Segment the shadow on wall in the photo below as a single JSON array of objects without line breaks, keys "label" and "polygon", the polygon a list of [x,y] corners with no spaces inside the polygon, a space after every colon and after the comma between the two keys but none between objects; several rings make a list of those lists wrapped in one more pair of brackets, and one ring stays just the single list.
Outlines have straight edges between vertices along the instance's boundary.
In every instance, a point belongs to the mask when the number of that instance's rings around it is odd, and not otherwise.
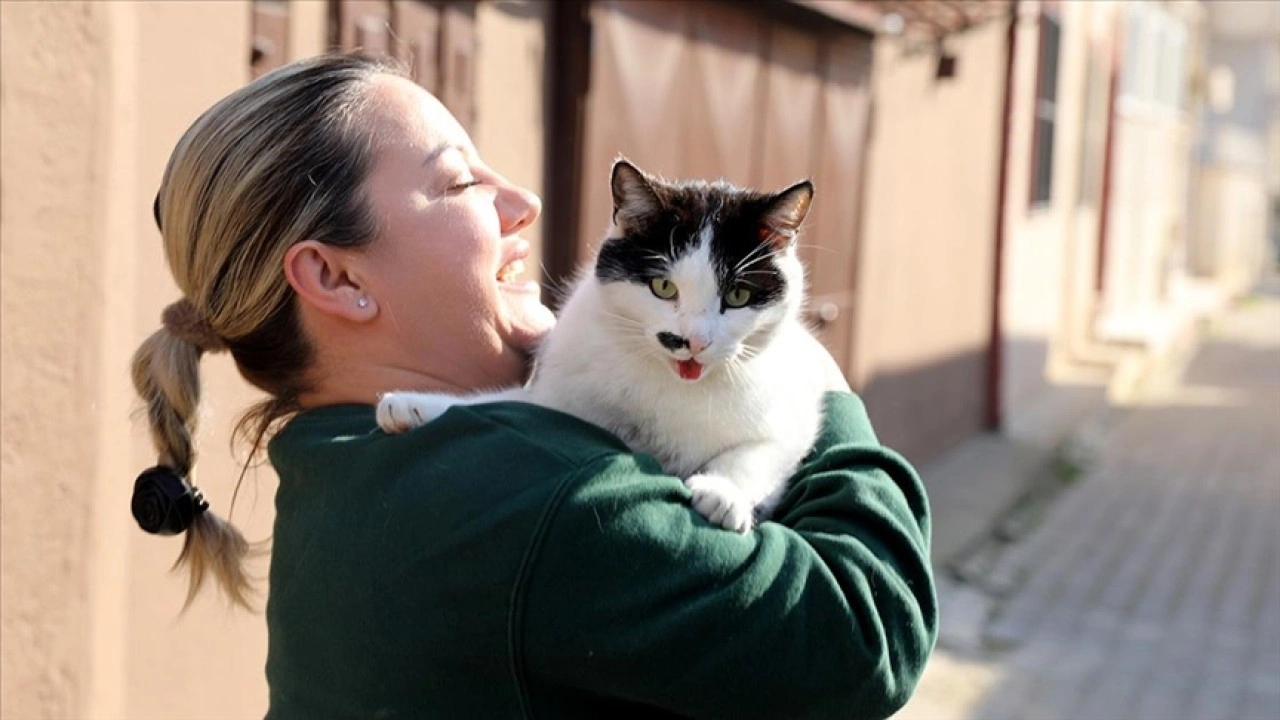
[{"label": "shadow on wall", "polygon": [[881,442],[901,453],[915,465],[934,458],[960,442],[986,429],[986,411],[988,399],[988,351],[984,347],[954,354],[925,364],[898,370],[877,372],[859,390]]},{"label": "shadow on wall", "polygon": [[[990,357],[986,345],[948,355],[932,362],[903,369],[875,372],[858,391],[864,400],[878,436],[883,443],[901,453],[916,465],[932,460],[964,441],[990,429],[988,423]],[[1047,385],[1044,374],[1048,353],[1047,341],[1036,339],[1006,339],[1002,344],[1003,375],[1007,383],[1013,363],[1020,368],[1036,368],[1036,375]]]},{"label": "shadow on wall", "polygon": [[917,465],[935,460],[968,439],[991,431],[1019,435],[1023,429],[1050,431],[1057,411],[1067,412],[1082,401],[1067,396],[1092,396],[1097,390],[1091,385],[1087,390],[1077,382],[1051,379],[1048,375],[1050,349],[1047,339],[1022,336],[1001,341],[999,400],[1001,404],[1000,429],[989,426],[989,405],[993,400],[989,384],[990,358],[987,346],[971,348],[917,366],[873,373],[864,385],[856,389],[863,398],[879,439]]}]

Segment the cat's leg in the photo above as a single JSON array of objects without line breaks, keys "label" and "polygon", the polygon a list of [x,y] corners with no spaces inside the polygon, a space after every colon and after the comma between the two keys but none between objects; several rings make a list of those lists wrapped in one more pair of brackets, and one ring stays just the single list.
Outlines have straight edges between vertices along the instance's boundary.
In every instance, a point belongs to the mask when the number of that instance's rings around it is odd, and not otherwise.
[{"label": "cat's leg", "polygon": [[799,458],[785,447],[776,443],[757,443],[734,447],[719,454],[705,465],[700,472],[684,480],[692,495],[693,506],[703,516],[727,529],[742,533],[748,532],[757,520],[757,512],[762,517],[767,516],[780,497],[790,474]]},{"label": "cat's leg", "polygon": [[440,393],[390,392],[382,395],[377,407],[376,416],[379,427],[389,433],[401,433],[421,426],[435,419],[454,406],[509,401],[527,401],[529,392],[522,386],[504,390],[463,396]]}]

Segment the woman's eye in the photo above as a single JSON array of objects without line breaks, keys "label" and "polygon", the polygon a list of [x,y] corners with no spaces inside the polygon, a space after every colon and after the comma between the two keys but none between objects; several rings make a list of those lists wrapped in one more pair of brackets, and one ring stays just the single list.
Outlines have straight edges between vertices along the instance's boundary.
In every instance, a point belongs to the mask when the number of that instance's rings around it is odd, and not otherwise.
[{"label": "woman's eye", "polygon": [[751,290],[741,287],[736,287],[724,295],[724,301],[727,306],[733,308],[741,308],[748,304],[751,298]]},{"label": "woman's eye", "polygon": [[665,300],[669,300],[675,298],[678,292],[675,284],[666,278],[656,277],[651,280],[649,285],[651,290],[656,297]]},{"label": "woman's eye", "polygon": [[454,185],[449,188],[450,192],[458,192],[481,184],[480,180],[472,180],[463,182]]}]

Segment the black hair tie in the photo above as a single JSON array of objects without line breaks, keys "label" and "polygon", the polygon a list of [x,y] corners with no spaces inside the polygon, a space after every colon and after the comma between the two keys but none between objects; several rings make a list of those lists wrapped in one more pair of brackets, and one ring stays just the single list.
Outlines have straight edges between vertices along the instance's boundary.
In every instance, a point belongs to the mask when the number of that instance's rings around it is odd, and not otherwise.
[{"label": "black hair tie", "polygon": [[141,472],[135,483],[131,504],[132,514],[141,529],[151,534],[172,535],[182,533],[191,527],[197,517],[208,509],[208,504],[199,490],[192,486],[171,467],[159,465]]}]

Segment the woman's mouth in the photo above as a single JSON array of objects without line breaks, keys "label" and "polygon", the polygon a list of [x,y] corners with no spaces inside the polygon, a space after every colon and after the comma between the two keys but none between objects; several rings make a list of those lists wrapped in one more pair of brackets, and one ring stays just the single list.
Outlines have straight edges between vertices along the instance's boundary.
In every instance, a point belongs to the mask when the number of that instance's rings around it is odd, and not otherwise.
[{"label": "woman's mouth", "polygon": [[500,283],[508,284],[517,282],[526,269],[523,259],[517,258],[508,263],[499,269],[496,278]]},{"label": "woman's mouth", "polygon": [[535,281],[526,279],[522,277],[526,270],[526,266],[523,259],[517,257],[500,268],[496,275],[496,279],[501,289],[508,292],[515,292],[525,294],[532,293],[536,294],[540,293],[540,285]]}]

